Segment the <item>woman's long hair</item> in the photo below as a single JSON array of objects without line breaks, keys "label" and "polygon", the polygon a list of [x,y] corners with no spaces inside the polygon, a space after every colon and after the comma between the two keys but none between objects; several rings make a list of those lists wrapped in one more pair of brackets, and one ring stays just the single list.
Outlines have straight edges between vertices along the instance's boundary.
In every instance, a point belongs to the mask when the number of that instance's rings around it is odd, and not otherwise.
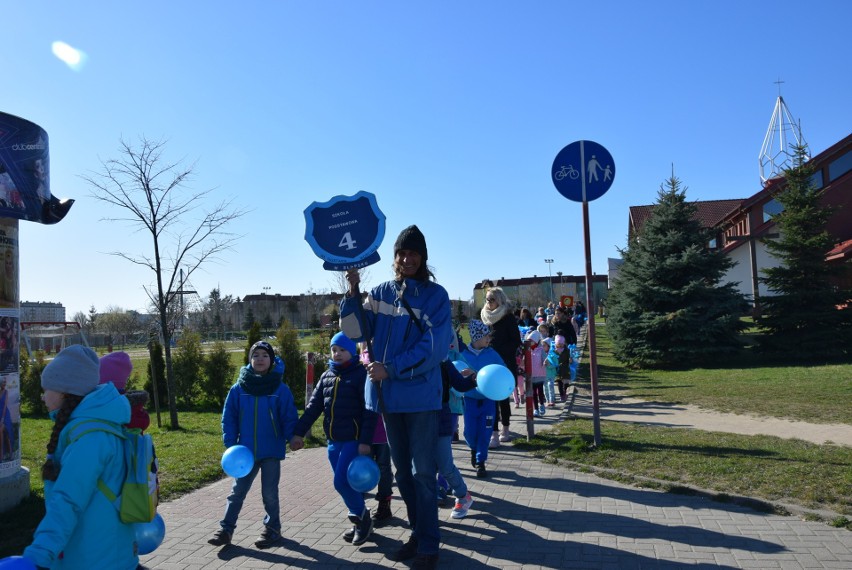
[{"label": "woman's long hair", "polygon": [[46,481],[54,481],[58,478],[60,467],[54,460],[54,456],[58,443],[60,433],[69,421],[72,413],[84,398],[83,396],[68,394],[64,394],[62,405],[60,406],[52,432],[47,447],[47,458],[42,467],[42,478]]},{"label": "woman's long hair", "polygon": [[[437,281],[432,268],[422,261],[416,274],[410,278],[419,281],[427,282],[431,280],[433,281]],[[398,262],[394,259],[393,267],[396,281],[400,281],[404,279],[401,267]]]}]

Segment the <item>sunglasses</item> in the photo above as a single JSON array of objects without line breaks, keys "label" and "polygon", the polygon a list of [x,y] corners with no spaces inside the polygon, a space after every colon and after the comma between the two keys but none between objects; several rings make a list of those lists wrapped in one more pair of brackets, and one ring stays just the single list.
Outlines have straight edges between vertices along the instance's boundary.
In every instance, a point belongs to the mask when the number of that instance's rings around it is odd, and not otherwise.
[{"label": "sunglasses", "polygon": [[486,297],[486,302],[497,302],[496,298],[492,297]]}]

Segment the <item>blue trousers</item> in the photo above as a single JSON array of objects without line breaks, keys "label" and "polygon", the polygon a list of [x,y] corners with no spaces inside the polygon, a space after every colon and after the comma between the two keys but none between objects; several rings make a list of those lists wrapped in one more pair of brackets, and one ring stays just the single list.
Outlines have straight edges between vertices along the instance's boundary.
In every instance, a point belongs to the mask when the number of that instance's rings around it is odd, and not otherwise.
[{"label": "blue trousers", "polygon": [[440,535],[438,524],[437,488],[436,484],[437,466],[437,441],[440,410],[422,412],[389,413],[383,414],[393,463],[396,469],[396,479],[399,492],[406,505],[409,523],[412,529],[412,536],[418,540],[418,554],[435,554],[439,553]]},{"label": "blue trousers", "polygon": [[438,464],[438,471],[446,480],[450,487],[450,490],[455,497],[460,498],[466,497],[468,490],[465,482],[461,474],[455,465],[453,460],[452,449],[452,435],[444,436],[438,438],[438,448],[437,452]]},{"label": "blue trousers", "polygon": [[234,481],[231,493],[227,499],[227,504],[224,518],[220,522],[220,526],[229,533],[233,533],[236,527],[238,517],[247,494],[257,474],[261,472],[261,493],[266,515],[263,521],[264,525],[280,533],[281,528],[279,496],[278,491],[280,476],[280,468],[281,460],[277,458],[267,458],[255,462],[253,468],[247,475]]},{"label": "blue trousers", "polygon": [[476,452],[476,459],[478,463],[486,463],[488,456],[489,444],[493,430],[493,425],[496,409],[495,402],[487,399],[465,398],[464,421],[464,437],[471,450]]},{"label": "blue trousers", "polygon": [[358,454],[358,441],[341,442],[328,441],[327,448],[328,458],[334,474],[333,481],[335,489],[341,497],[348,510],[350,515],[360,516],[364,513],[365,504],[363,493],[354,490],[348,483],[347,472],[350,463]]}]

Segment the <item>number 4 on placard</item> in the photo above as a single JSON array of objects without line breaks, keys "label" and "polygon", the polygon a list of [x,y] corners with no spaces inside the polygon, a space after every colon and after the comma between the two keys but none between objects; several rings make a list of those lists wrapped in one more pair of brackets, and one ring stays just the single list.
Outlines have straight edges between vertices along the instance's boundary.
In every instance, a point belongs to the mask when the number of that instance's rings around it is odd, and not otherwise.
[{"label": "number 4 on placard", "polygon": [[338,247],[344,247],[348,250],[356,249],[356,241],[352,239],[351,232],[347,232],[343,235]]}]

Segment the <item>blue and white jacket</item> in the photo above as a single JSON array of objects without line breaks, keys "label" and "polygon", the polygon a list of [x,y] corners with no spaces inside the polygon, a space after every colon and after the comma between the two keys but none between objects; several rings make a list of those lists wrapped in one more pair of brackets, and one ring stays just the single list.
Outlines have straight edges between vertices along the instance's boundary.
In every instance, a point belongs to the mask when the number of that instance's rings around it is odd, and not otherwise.
[{"label": "blue and white jacket", "polygon": [[[389,281],[374,288],[369,294],[362,310],[359,305],[361,300],[351,297],[344,297],[340,306],[340,323],[342,331],[352,340],[359,341],[368,336],[372,338],[374,359],[385,366],[389,377],[380,384],[368,382],[365,395],[367,408],[376,412],[399,413],[429,411],[439,411],[442,407],[442,381],[439,363],[445,358],[453,336],[450,301],[446,290],[435,282],[405,279],[401,282]],[[419,328],[400,299],[403,295],[420,324]],[[380,409],[378,389],[382,389],[384,409]]]},{"label": "blue and white jacket", "polygon": [[54,569],[78,569],[107,568],[119,570],[134,570],[138,565],[134,526],[121,522],[116,508],[98,487],[99,478],[112,490],[120,490],[125,477],[123,441],[114,435],[102,430],[90,430],[76,440],[68,436],[80,422],[88,420],[106,421],[119,426],[130,421],[130,406],[128,400],[110,383],[99,386],[85,397],[72,413],[69,422],[60,433],[54,457],[60,468],[56,481],[45,481],[44,489],[46,513],[35,532],[33,543],[22,554],[37,566]]},{"label": "blue and white jacket", "polygon": [[[287,385],[282,382],[282,375],[274,370],[262,376],[255,373],[249,364],[240,369],[240,379],[230,390],[224,406],[222,419],[223,440],[226,448],[238,444],[248,447],[254,455],[255,461],[270,458],[284,459],[286,452],[286,445],[292,437],[298,416],[292,393]],[[262,383],[269,388],[264,390],[265,394],[251,395],[244,386],[247,381],[252,384]],[[268,382],[273,375],[277,377],[278,382]]]}]

